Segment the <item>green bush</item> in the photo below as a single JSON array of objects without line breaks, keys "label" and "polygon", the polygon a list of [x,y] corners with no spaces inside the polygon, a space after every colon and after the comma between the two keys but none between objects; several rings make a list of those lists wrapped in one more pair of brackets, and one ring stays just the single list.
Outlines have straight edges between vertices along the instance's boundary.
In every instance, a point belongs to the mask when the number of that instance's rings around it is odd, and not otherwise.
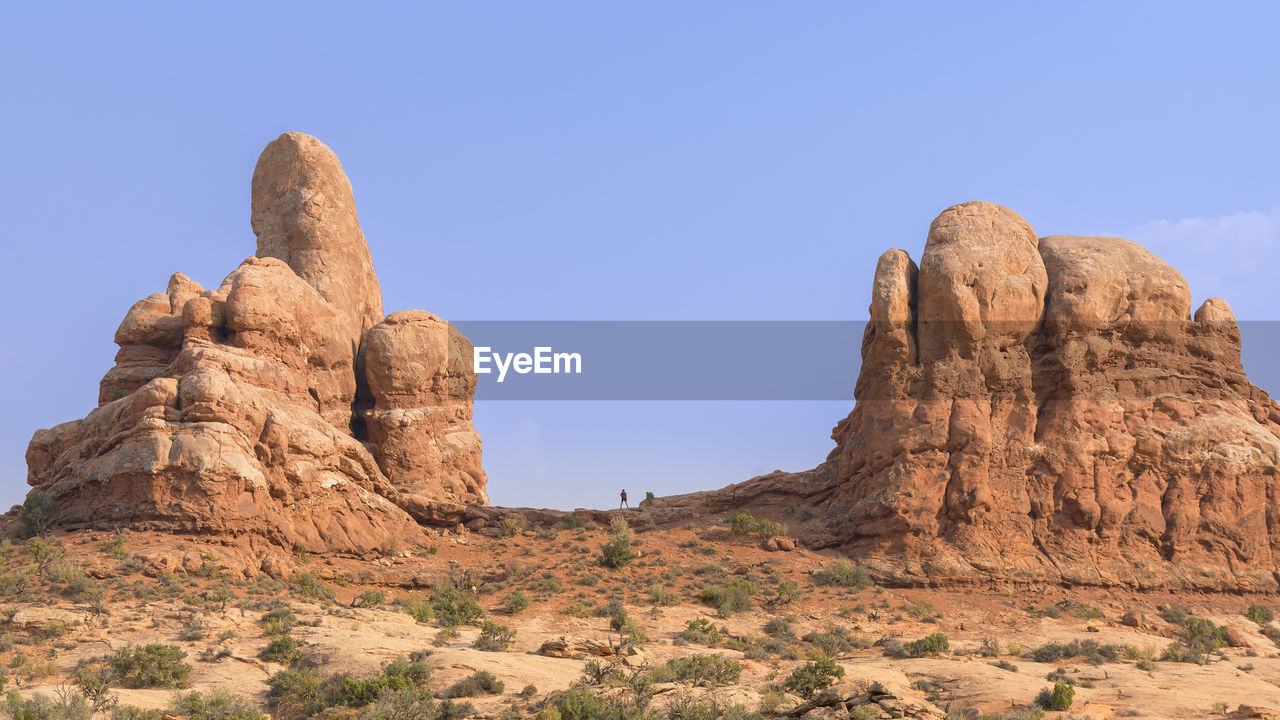
[{"label": "green bush", "polygon": [[526,517],[520,513],[510,513],[503,517],[500,530],[501,537],[508,538],[520,535],[525,532],[527,525]]},{"label": "green bush", "polygon": [[292,636],[288,634],[280,634],[272,639],[268,645],[259,653],[259,658],[265,661],[287,665],[291,664],[301,657],[298,641]]},{"label": "green bush", "polygon": [[686,628],[676,636],[680,639],[692,643],[713,647],[721,641],[721,631],[710,621],[704,618],[697,618],[687,622]]},{"label": "green bush", "polygon": [[173,714],[186,717],[192,720],[269,720],[269,717],[249,701],[238,696],[226,689],[218,688],[209,691],[207,695],[202,695],[199,691],[176,696],[171,709]]},{"label": "green bush", "polygon": [[452,698],[467,697],[472,697],[480,695],[498,695],[504,691],[505,684],[487,671],[477,671],[470,676],[454,684],[448,691],[448,696]]},{"label": "green bush", "polygon": [[832,659],[828,657],[824,657],[807,662],[793,671],[784,682],[784,688],[788,691],[804,698],[808,698],[817,691],[833,685],[839,678],[844,677],[844,669]]},{"label": "green bush", "polygon": [[431,597],[431,607],[434,615],[441,625],[448,626],[455,626],[472,623],[484,615],[484,611],[473,597],[462,592],[449,583],[436,588]]},{"label": "green bush", "polygon": [[[812,632],[803,636],[802,640],[812,645],[822,653],[829,656],[836,656],[857,649],[866,649],[874,645],[874,640],[866,636],[854,636],[847,628],[829,623],[821,632]],[[941,635],[943,646],[947,643],[946,635]]]},{"label": "green bush", "polygon": [[1083,658],[1088,662],[1095,665],[1099,665],[1105,662],[1117,662],[1123,648],[1113,645],[1100,643],[1094,640],[1081,640],[1077,639],[1067,643],[1048,643],[1034,650],[1031,654],[1032,659],[1038,662],[1047,663],[1070,658]]},{"label": "green bush", "polygon": [[727,618],[738,612],[749,611],[753,606],[753,597],[757,590],[756,585],[745,578],[738,578],[725,583],[711,583],[703,586],[699,598],[705,603],[716,608],[719,616]]},{"label": "green bush", "polygon": [[58,509],[57,501],[50,495],[39,492],[31,492],[25,497],[22,505],[19,510],[13,533],[19,537],[31,537],[46,534],[53,526],[53,518]]},{"label": "green bush", "polygon": [[917,658],[929,656],[935,656],[950,652],[949,640],[948,636],[942,633],[935,633],[911,642],[906,645],[905,649],[908,656]]},{"label": "green bush", "polygon": [[1253,602],[1244,613],[1247,618],[1259,625],[1265,625],[1271,622],[1275,618],[1272,610]]},{"label": "green bush", "polygon": [[868,588],[874,584],[867,569],[862,566],[855,566],[846,558],[838,558],[823,568],[813,572],[812,577],[814,581],[821,585],[833,586],[860,590]]},{"label": "green bush", "polygon": [[517,632],[506,626],[497,624],[486,619],[483,624],[479,635],[473,643],[473,647],[479,650],[493,652],[505,651],[510,645]]},{"label": "green bush", "polygon": [[15,689],[8,692],[4,707],[5,712],[14,720],[89,720],[92,716],[92,708],[86,699],[78,693],[70,693],[51,698],[41,693],[36,693],[26,700]]},{"label": "green bush", "polygon": [[332,587],[320,581],[311,573],[303,573],[298,575],[294,582],[294,588],[301,596],[324,601],[334,599],[335,593]]},{"label": "green bush", "polygon": [[1062,711],[1070,709],[1074,699],[1075,689],[1073,685],[1057,681],[1052,689],[1046,688],[1036,697],[1036,703],[1047,710]]},{"label": "green bush", "polygon": [[[432,669],[420,660],[399,658],[384,665],[380,675],[370,678],[357,678],[344,674],[322,676],[312,669],[302,670],[288,670],[277,673],[269,679],[268,701],[275,717],[290,720],[312,716],[330,708],[342,706],[357,707],[395,696],[394,707],[385,707],[379,712],[388,712],[415,699],[420,710],[434,712],[440,709],[430,704],[421,705],[431,698],[423,688],[432,680]],[[438,716],[427,714],[426,719]]]},{"label": "green bush", "polygon": [[519,614],[530,607],[531,601],[528,595],[522,591],[516,590],[508,595],[505,599],[502,607],[505,612],[512,615]]},{"label": "green bush", "polygon": [[632,549],[633,534],[625,519],[618,517],[613,519],[609,539],[602,547],[598,562],[604,567],[615,569],[624,567],[638,556]]},{"label": "green bush", "polygon": [[366,590],[357,597],[354,603],[356,607],[372,609],[380,606],[386,601],[386,593],[376,590]]},{"label": "green bush", "polygon": [[737,534],[750,534],[756,532],[758,525],[757,521],[751,513],[745,510],[739,510],[734,516],[731,521],[731,531]]},{"label": "green bush", "polygon": [[131,645],[117,650],[109,662],[126,686],[132,688],[147,688],[152,687],[175,688],[185,687],[192,667],[183,661],[188,654],[176,645],[150,644],[141,647]]},{"label": "green bush", "polygon": [[263,615],[262,620],[265,635],[279,635],[287,633],[298,624],[298,619],[290,607],[284,605],[273,608]]},{"label": "green bush", "polygon": [[677,682],[686,683],[699,687],[713,687],[737,684],[742,670],[741,664],[717,654],[707,654],[678,657],[670,660],[654,669],[650,675],[653,682]]}]

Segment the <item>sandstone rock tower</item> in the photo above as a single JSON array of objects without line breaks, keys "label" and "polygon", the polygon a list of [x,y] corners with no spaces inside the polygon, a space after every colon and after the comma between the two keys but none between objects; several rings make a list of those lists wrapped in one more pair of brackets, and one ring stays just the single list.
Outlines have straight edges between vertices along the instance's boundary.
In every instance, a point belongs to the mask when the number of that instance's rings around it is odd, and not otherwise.
[{"label": "sandstone rock tower", "polygon": [[818,523],[790,523],[807,545],[839,549],[867,564],[885,580],[916,584],[1019,581],[1159,588],[1275,591],[1280,584],[1280,406],[1247,380],[1240,360],[1241,334],[1227,302],[1213,297],[1192,314],[1190,289],[1181,274],[1144,248],[1118,237],[1040,237],[1019,214],[998,205],[973,201],[944,210],[932,224],[918,268],[904,250],[887,250],[877,264],[853,412],[832,431],[837,446],[822,466],[803,473],[775,473],[711,493],[667,499],[654,510],[668,516],[746,506],[777,515],[789,503],[810,505]]},{"label": "sandstone rock tower", "polygon": [[264,149],[253,174],[251,222],[258,249],[214,290],[206,290],[179,272],[170,277],[167,290],[135,303],[116,332],[117,362],[102,379],[98,407],[85,418],[36,432],[27,451],[29,485],[59,501],[58,523],[68,526],[116,526],[262,537],[286,547],[361,554],[387,547],[391,537],[409,541],[421,535],[420,522],[446,522],[458,518],[466,505],[486,501],[479,438],[471,424],[475,378],[471,371],[469,342],[450,324],[424,311],[405,311],[383,318],[381,291],[358,220],[351,186],[333,152],[315,137],[287,132]]}]

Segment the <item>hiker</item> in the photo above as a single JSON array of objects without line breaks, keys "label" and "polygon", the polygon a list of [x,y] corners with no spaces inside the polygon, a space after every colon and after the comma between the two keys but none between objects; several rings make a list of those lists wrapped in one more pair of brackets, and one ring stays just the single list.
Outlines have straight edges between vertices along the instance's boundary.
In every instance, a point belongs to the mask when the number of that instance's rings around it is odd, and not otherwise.
[{"label": "hiker", "polygon": [[622,489],[620,496],[620,500],[621,498],[619,509],[621,509],[625,507],[629,509],[628,499],[626,490]]}]

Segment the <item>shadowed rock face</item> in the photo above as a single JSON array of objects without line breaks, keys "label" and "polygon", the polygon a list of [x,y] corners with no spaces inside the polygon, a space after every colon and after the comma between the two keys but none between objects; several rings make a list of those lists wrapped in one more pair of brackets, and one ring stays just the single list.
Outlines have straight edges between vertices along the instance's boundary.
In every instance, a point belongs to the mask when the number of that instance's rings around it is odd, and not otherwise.
[{"label": "shadowed rock face", "polygon": [[[258,256],[247,259],[214,290],[206,290],[179,272],[170,279],[167,292],[150,295],[131,307],[116,334],[117,362],[102,380],[98,407],[85,418],[36,432],[27,451],[30,485],[58,499],[60,524],[74,526],[129,526],[259,538],[291,548],[366,553],[422,535],[417,520],[453,521],[472,503],[485,500],[479,438],[470,424],[475,378],[458,356],[471,346],[450,324],[421,311],[400,312],[383,321],[380,289],[356,214],[350,185],[334,153],[313,137],[289,132],[267,146],[253,176],[252,225],[258,237]],[[430,335],[396,330],[404,319],[429,318]],[[361,430],[368,420],[376,426],[375,441],[366,446]],[[362,363],[362,345],[371,347],[370,362]]]},{"label": "shadowed rock face", "polygon": [[1192,317],[1190,289],[1180,273],[1135,243],[1116,238],[1048,237],[1038,240],[1025,220],[1006,208],[978,201],[947,209],[932,224],[918,271],[904,250],[889,250],[877,264],[854,409],[832,432],[837,446],[823,465],[806,473],[777,473],[714,492],[660,500],[651,511],[660,518],[749,506],[782,517],[787,504],[811,505],[818,523],[789,521],[794,532],[812,546],[839,548],[871,566],[880,577],[906,583],[946,583],[1000,580],[1223,590],[1276,589],[1280,562],[1280,407],[1247,380],[1240,362],[1240,332],[1226,301],[1210,298]]}]

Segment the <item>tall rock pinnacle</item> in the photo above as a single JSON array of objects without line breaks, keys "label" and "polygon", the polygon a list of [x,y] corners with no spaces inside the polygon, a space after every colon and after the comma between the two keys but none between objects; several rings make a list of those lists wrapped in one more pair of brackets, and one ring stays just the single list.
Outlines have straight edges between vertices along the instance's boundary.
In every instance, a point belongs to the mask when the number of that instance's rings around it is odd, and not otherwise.
[{"label": "tall rock pinnacle", "polygon": [[342,316],[343,334],[356,348],[364,332],[383,319],[382,295],[367,244],[359,224],[352,188],[335,153],[318,139],[302,133],[288,132],[268,144],[258,159],[252,178],[251,205],[251,226],[257,238],[257,258],[275,257],[287,263],[299,277],[316,289]]}]

